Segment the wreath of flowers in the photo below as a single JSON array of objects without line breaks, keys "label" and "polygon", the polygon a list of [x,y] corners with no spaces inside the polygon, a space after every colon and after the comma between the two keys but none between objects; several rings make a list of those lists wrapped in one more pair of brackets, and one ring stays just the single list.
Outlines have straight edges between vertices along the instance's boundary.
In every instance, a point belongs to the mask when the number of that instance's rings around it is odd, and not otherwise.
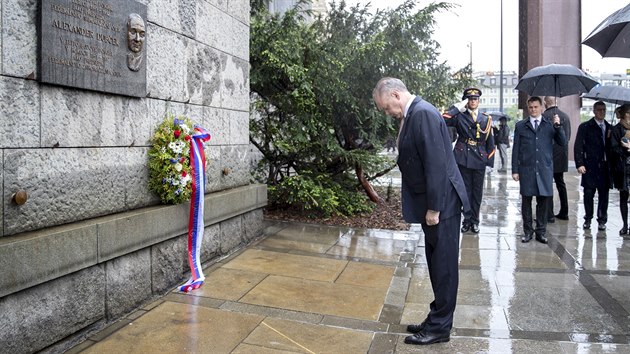
[{"label": "wreath of flowers", "polygon": [[149,151],[149,189],[159,195],[163,203],[172,204],[179,204],[190,200],[192,192],[190,170],[190,143],[193,127],[191,120],[183,116],[177,118],[169,114],[165,120],[158,127],[151,141],[152,146]]}]

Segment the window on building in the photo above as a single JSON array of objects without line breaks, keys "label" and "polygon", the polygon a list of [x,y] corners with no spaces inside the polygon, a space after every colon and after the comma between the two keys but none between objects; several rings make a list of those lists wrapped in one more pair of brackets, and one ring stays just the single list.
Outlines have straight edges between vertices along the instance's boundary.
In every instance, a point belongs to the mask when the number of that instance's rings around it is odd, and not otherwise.
[{"label": "window on building", "polygon": [[503,78],[502,83],[504,84],[502,85],[507,85],[507,78]]},{"label": "window on building", "polygon": [[490,84],[492,85],[496,85],[496,78],[491,78],[490,80]]}]

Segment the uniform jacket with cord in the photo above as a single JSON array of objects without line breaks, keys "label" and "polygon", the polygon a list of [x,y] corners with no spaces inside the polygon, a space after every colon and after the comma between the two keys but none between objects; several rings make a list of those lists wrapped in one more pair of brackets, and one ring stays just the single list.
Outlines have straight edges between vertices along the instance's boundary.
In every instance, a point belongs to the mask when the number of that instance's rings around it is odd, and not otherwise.
[{"label": "uniform jacket with cord", "polygon": [[463,112],[453,105],[444,116],[447,126],[453,126],[457,128],[458,137],[453,150],[457,164],[470,169],[485,170],[486,166],[493,167],[494,165],[495,144],[491,117],[482,113],[478,113],[476,121],[472,117],[471,113],[467,110]]}]

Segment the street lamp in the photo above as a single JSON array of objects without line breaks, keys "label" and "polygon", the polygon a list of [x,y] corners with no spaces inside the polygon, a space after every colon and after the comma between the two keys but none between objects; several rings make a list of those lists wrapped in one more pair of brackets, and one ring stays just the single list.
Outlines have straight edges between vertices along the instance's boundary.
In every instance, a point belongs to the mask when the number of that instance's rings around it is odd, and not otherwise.
[{"label": "street lamp", "polygon": [[499,107],[499,111],[503,112],[503,0],[500,0],[500,80]]},{"label": "street lamp", "polygon": [[472,62],[473,64],[472,57],[472,42],[470,42],[466,45],[469,47],[470,52],[469,63],[471,71],[472,74]]}]

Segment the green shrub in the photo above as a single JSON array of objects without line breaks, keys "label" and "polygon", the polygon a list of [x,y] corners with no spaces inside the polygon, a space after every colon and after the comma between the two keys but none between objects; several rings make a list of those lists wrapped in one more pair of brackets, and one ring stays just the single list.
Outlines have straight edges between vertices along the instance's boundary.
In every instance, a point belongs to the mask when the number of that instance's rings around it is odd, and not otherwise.
[{"label": "green shrub", "polygon": [[370,202],[366,195],[355,188],[349,188],[343,184],[332,180],[330,176],[324,175],[312,176],[308,173],[305,174],[298,174],[285,178],[277,185],[269,186],[269,196],[270,204],[276,207],[286,208],[300,206],[304,211],[311,212],[313,217],[320,216],[324,217],[337,216],[348,216],[360,213],[372,212],[374,204]]}]

